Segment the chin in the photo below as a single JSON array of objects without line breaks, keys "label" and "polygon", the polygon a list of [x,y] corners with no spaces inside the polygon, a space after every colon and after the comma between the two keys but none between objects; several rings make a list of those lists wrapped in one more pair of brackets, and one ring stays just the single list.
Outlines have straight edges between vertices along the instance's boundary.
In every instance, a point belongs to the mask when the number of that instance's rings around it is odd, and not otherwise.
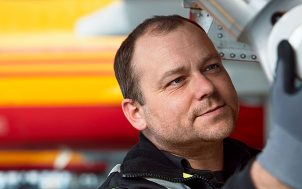
[{"label": "chin", "polygon": [[220,123],[210,124],[210,128],[209,125],[203,127],[202,131],[198,132],[200,133],[199,137],[204,140],[207,141],[217,141],[222,140],[230,136],[233,131],[235,127],[235,125],[233,121],[226,121],[222,123]]}]

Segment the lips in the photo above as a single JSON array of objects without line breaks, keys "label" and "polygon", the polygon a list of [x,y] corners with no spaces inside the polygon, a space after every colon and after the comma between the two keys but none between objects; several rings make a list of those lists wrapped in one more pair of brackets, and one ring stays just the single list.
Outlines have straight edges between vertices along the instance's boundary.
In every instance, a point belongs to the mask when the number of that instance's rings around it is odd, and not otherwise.
[{"label": "lips", "polygon": [[217,110],[225,106],[225,104],[217,106],[216,106],[213,108],[211,108],[205,112],[200,115],[201,116],[208,114]]}]

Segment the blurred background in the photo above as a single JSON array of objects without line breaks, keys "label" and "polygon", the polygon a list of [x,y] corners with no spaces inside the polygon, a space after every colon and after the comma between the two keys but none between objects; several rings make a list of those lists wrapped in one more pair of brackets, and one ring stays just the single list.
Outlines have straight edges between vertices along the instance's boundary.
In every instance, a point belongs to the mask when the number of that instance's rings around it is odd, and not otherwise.
[{"label": "blurred background", "polygon": [[[95,188],[102,183],[113,166],[121,161],[127,151],[137,140],[137,132],[130,125],[124,117],[120,107],[122,97],[113,72],[113,61],[115,53],[120,44],[127,34],[139,23],[150,16],[176,14],[189,17],[190,11],[184,8],[181,0],[28,0],[0,0],[0,189],[90,189]],[[239,66],[232,67],[227,65],[241,100],[241,110],[237,128],[232,137],[238,138],[255,147],[259,148],[263,146],[264,133],[263,128],[267,120],[265,108],[268,88],[261,69],[256,64],[250,68],[244,68],[250,73],[256,73],[257,80],[255,82],[255,74],[250,77],[242,72]],[[261,83],[260,90],[258,85],[253,88],[254,84]]]}]

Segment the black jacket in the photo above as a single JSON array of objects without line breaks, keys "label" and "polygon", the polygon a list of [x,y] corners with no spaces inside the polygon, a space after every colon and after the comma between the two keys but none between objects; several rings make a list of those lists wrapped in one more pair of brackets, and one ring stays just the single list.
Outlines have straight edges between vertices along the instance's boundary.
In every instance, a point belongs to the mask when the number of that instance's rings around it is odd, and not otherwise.
[{"label": "black jacket", "polygon": [[[98,189],[119,188],[136,189],[140,188],[164,189],[167,184],[158,184],[145,178],[154,178],[159,180],[168,181],[171,183],[182,183],[186,185],[186,188],[212,189],[221,187],[229,176],[243,169],[250,159],[254,157],[258,152],[258,150],[253,149],[238,141],[233,139],[224,139],[224,170],[220,172],[214,172],[206,170],[193,170],[185,159],[173,156],[161,151],[154,146],[145,136],[141,134],[139,143],[132,148],[127,154],[120,168],[120,171],[111,173],[103,184]],[[184,173],[191,176],[184,176]]]}]

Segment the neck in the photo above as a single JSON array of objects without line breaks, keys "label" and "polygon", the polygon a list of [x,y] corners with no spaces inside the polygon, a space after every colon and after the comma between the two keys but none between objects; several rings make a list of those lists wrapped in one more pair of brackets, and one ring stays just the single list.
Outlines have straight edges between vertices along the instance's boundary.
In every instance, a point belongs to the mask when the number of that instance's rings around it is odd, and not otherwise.
[{"label": "neck", "polygon": [[206,142],[202,142],[197,145],[192,146],[192,142],[190,145],[183,145],[179,147],[181,145],[175,145],[167,147],[168,146],[163,146],[159,144],[154,141],[152,141],[154,145],[161,150],[167,151],[168,152],[174,155],[179,156],[186,159],[190,164],[192,168],[200,170],[205,170],[218,171],[223,170],[223,163],[224,158],[223,147],[223,140],[218,140],[220,141]]},{"label": "neck", "polygon": [[223,141],[218,141],[214,142],[208,142],[205,144],[203,144],[198,147],[194,147],[183,153],[179,152],[179,156],[186,158],[189,162],[192,168],[202,170],[204,170],[219,171],[223,169],[223,162],[224,158],[223,153]]}]

